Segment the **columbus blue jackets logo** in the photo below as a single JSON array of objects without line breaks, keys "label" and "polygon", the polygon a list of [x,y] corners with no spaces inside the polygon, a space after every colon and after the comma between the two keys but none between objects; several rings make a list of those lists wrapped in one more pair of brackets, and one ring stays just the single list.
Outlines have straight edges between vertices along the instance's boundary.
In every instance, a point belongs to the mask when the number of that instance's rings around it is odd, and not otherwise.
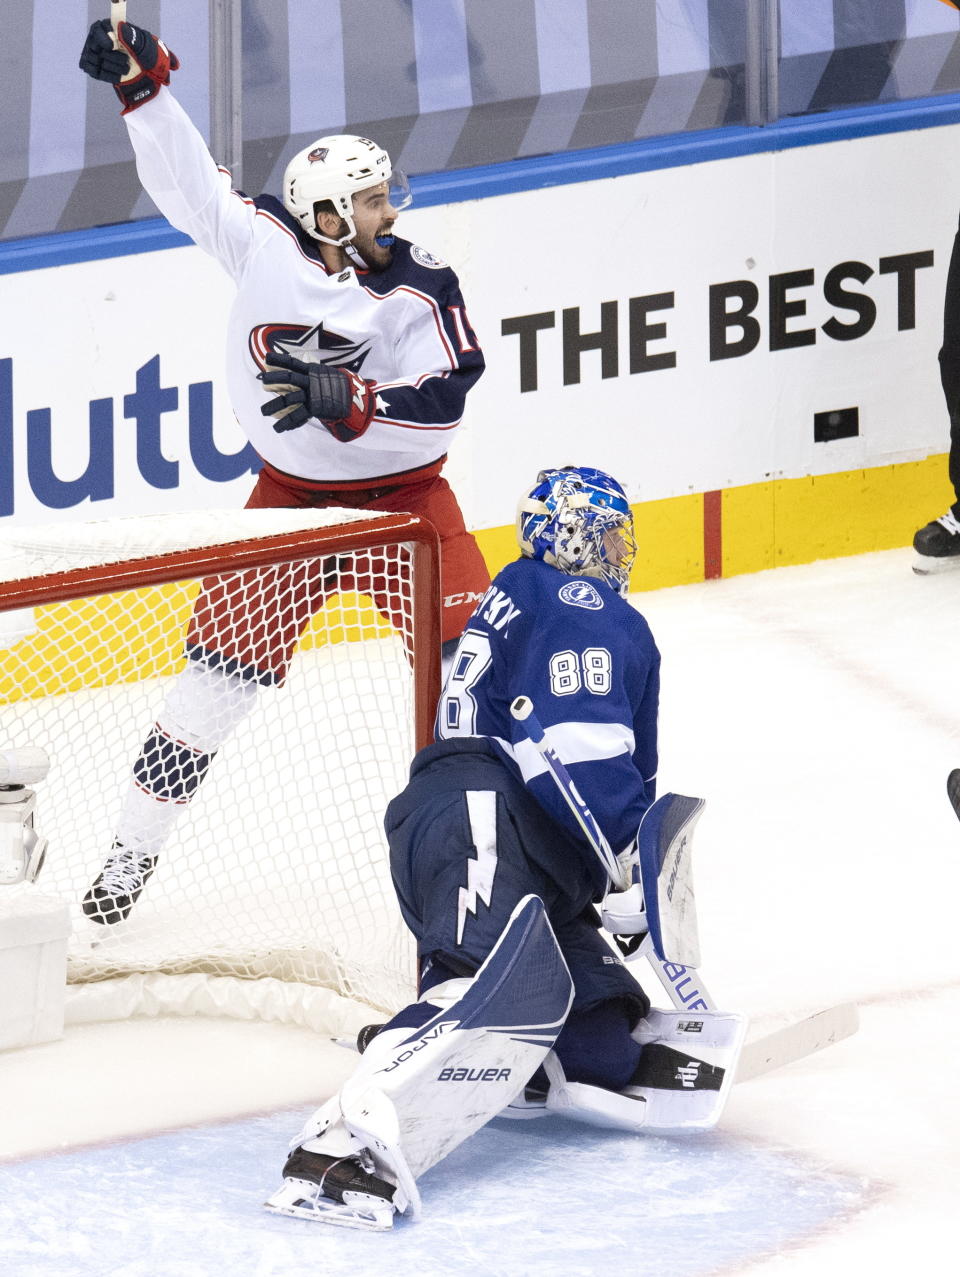
[{"label": "columbus blue jackets logo", "polygon": [[256,327],[250,332],[249,349],[254,360],[261,371],[264,367],[267,354],[281,352],[308,363],[325,364],[342,368],[359,374],[371,348],[370,339],[358,341],[327,329],[323,322],[311,327],[293,324],[267,324]]},{"label": "columbus blue jackets logo", "polygon": [[411,257],[421,265],[434,269],[442,269],[446,267],[447,263],[421,247],[417,245],[411,245]]},{"label": "columbus blue jackets logo", "polygon": [[323,147],[318,147],[309,152],[307,159],[309,163],[324,162],[329,152],[329,148]]},{"label": "columbus blue jackets logo", "polygon": [[604,605],[603,601],[595,587],[583,578],[566,582],[558,591],[560,600],[566,604],[591,610],[601,610]]}]

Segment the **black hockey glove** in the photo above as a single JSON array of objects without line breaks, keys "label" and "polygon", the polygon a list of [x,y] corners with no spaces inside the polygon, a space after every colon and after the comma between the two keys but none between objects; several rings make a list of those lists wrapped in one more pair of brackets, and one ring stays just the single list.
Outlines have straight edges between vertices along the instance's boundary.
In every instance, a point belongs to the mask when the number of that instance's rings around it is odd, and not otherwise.
[{"label": "black hockey glove", "polygon": [[[121,49],[113,47],[110,19],[101,19],[91,25],[79,62],[80,69],[95,79],[112,84],[123,106],[122,114],[126,114],[156,96],[160,87],[169,83],[170,72],[179,68],[179,61],[160,39],[143,29],[128,23],[121,23],[118,36]],[[129,71],[135,72],[131,79],[122,80]]]},{"label": "black hockey glove", "polygon": [[261,406],[262,415],[275,417],[274,428],[279,433],[300,427],[312,418],[318,421],[340,442],[350,442],[361,436],[367,429],[376,411],[376,397],[372,384],[347,369],[305,362],[283,353],[273,353],[266,357],[267,370],[259,375],[265,387],[282,393]]}]

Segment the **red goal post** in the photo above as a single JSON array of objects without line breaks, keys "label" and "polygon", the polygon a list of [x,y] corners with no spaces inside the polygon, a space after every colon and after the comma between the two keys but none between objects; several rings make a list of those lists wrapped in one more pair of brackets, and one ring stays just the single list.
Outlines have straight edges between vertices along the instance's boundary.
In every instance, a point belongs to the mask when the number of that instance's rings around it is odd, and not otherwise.
[{"label": "red goal post", "polygon": [[[433,526],[412,516],[337,510],[203,512],[7,530],[0,539],[0,748],[39,747],[48,752],[51,772],[37,787],[37,828],[51,843],[37,890],[69,900],[74,927],[69,946],[70,1018],[100,1018],[146,1011],[211,1011],[282,1018],[338,1030],[403,1004],[414,986],[414,953],[391,891],[382,818],[385,805],[404,784],[412,754],[431,740],[440,669],[439,545]],[[127,922],[110,928],[85,919],[78,904],[104,858],[135,757],[172,679],[185,666],[184,637],[191,618],[212,581],[245,626],[299,630],[303,622],[302,582],[323,579],[323,602],[309,620],[277,685],[258,688],[255,708],[224,743],[192,803],[186,808],[143,896]]]}]

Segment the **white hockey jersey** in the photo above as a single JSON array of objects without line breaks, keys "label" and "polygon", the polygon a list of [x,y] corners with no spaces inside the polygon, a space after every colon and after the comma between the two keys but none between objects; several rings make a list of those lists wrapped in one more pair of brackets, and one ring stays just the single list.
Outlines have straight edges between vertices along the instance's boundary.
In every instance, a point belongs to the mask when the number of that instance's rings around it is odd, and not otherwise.
[{"label": "white hockey jersey", "polygon": [[[408,481],[438,472],[462,418],[466,393],[483,372],[484,359],[468,319],[455,272],[424,250],[397,237],[391,265],[382,273],[351,268],[331,275],[316,246],[274,196],[248,197],[231,189],[230,174],[214,163],[199,132],[167,88],[158,97],[125,116],[142,184],[169,222],[222,264],[238,288],[228,323],[226,356],[228,391],[238,421],[268,469],[285,479],[338,488],[369,487],[381,480]],[[317,422],[278,434],[260,408],[272,395],[257,378],[270,351],[284,351],[300,359],[346,367],[376,384],[378,409],[369,428],[360,438],[343,444]]]}]

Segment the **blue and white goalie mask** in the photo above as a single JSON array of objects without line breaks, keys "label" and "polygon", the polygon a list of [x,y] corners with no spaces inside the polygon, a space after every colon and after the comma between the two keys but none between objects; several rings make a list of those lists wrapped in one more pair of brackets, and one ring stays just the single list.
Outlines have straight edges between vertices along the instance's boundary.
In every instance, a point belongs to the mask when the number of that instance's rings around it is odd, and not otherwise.
[{"label": "blue and white goalie mask", "polygon": [[542,560],[566,573],[598,578],[606,582],[622,594],[626,593],[630,572],[637,550],[630,507],[623,489],[613,478],[601,471],[587,467],[566,467],[541,471],[536,484],[519,502],[517,514],[517,537],[523,556]]}]

